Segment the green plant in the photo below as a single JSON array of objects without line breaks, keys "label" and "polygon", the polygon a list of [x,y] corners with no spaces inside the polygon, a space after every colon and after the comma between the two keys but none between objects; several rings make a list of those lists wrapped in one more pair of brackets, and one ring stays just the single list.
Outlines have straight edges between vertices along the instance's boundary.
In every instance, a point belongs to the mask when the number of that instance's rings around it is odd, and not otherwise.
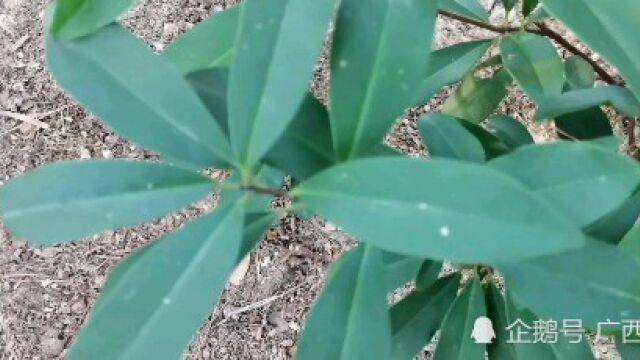
[{"label": "green plant", "polygon": [[[546,0],[502,1],[508,13],[524,15],[521,26],[491,24],[484,9],[471,0],[248,0],[201,23],[158,56],[114,21],[134,0],[56,0],[46,23],[48,66],[60,85],[117,133],[161,155],[161,162],[101,161],[69,162],[42,167],[6,184],[0,191],[1,214],[12,234],[40,245],[53,245],[103,231],[135,225],[181,208],[217,190],[222,196],[217,210],[134,253],[113,271],[69,357],[73,359],[177,359],[214,304],[234,266],[257,244],[268,227],[287,213],[317,214],[344,228],[363,242],[333,265],[326,286],[311,313],[298,347],[298,359],[411,359],[441,329],[435,356],[440,359],[502,359],[593,359],[585,339],[575,344],[560,335],[557,342],[510,343],[507,328],[516,321],[580,319],[580,328],[596,331],[599,322],[640,319],[640,250],[640,229],[633,226],[640,212],[640,169],[634,160],[616,153],[619,143],[601,106],[612,107],[633,118],[640,113],[640,46],[634,34],[640,25],[640,5],[633,0]],[[424,116],[417,123],[431,156],[428,160],[406,158],[380,145],[391,125],[409,107],[425,103],[442,87],[461,82],[439,112]],[[511,117],[493,115],[514,81],[538,106],[539,121],[554,120],[562,142],[536,146],[526,128]],[[463,43],[432,52],[430,46],[437,13],[497,32],[497,39]],[[331,53],[331,105],[328,109],[309,93],[308,87],[332,20],[335,24]],[[544,23],[553,15],[619,70],[627,86]],[[627,329],[617,328],[602,333],[613,336],[623,357],[637,360],[640,349]],[[492,345],[477,344],[470,338],[476,318],[490,317],[496,332]],[[292,205],[285,209],[269,209],[271,197],[285,195],[280,182],[286,173],[293,177]],[[414,280],[416,289],[390,308],[387,293]],[[200,170],[213,167],[233,170],[230,180],[217,184]],[[452,262],[460,273],[439,278],[443,261]],[[563,60],[550,39],[574,55]],[[500,55],[480,61],[491,47],[498,47]],[[505,277],[506,295],[500,290],[498,273]],[[606,86],[595,86],[597,74]]]}]

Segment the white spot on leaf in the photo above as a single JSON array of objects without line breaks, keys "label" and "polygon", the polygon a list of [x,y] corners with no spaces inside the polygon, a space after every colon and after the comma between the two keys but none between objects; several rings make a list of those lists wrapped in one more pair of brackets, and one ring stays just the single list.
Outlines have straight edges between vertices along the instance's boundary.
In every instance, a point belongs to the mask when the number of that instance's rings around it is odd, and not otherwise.
[{"label": "white spot on leaf", "polygon": [[419,210],[424,211],[426,211],[428,208],[428,204],[426,202],[422,202],[418,204],[418,206]]},{"label": "white spot on leaf", "polygon": [[344,68],[348,67],[348,61],[344,59],[341,59],[339,62],[339,66],[340,68]]},{"label": "white spot on leaf", "polygon": [[449,237],[450,235],[450,231],[449,227],[446,226],[442,226],[440,229],[440,235],[443,237]]}]

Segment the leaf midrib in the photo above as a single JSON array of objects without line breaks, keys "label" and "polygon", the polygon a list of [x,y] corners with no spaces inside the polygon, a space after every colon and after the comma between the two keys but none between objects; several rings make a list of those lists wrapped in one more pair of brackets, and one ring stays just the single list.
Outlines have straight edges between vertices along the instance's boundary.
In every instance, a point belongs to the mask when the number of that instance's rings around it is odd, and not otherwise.
[{"label": "leaf midrib", "polygon": [[143,189],[120,194],[85,198],[67,201],[39,204],[35,206],[27,207],[20,209],[7,210],[4,214],[5,219],[9,219],[24,216],[28,216],[34,213],[40,213],[57,210],[63,207],[96,207],[96,203],[119,203],[127,199],[134,198],[142,194],[151,195],[158,193],[186,190],[193,188],[203,187],[211,185],[213,190],[213,183],[203,181],[200,183],[195,183],[188,185],[174,185],[155,188],[151,190]]},{"label": "leaf midrib", "polygon": [[[224,229],[229,218],[236,210],[235,206],[231,206],[227,211],[224,218],[203,242],[191,258],[188,264],[169,288],[164,293],[164,297],[171,297],[171,294],[181,291],[175,291],[181,288],[186,281],[189,275],[199,262],[199,258],[209,249],[216,244],[214,240],[218,234],[220,232]],[[154,310],[147,318],[147,320],[141,328],[136,333],[133,339],[128,342],[128,346],[122,351],[122,358],[130,358],[127,354],[135,349],[134,343],[135,344],[149,332],[149,326],[154,323],[156,317],[160,316],[164,307],[161,302],[157,302]],[[238,243],[238,251],[239,249],[240,243]]]},{"label": "leaf midrib", "polygon": [[386,2],[386,12],[380,34],[375,53],[375,59],[370,71],[369,72],[369,79],[371,79],[365,93],[365,97],[359,109],[356,125],[356,129],[352,143],[347,156],[347,160],[352,159],[360,144],[363,128],[369,112],[375,90],[378,86],[379,77],[380,73],[378,69],[382,60],[381,52],[383,48],[386,48],[387,38],[389,27],[388,23],[390,19],[392,11],[390,8],[390,2]]},{"label": "leaf midrib", "polygon": [[[109,68],[104,66],[101,61],[98,61],[92,56],[93,52],[87,52],[73,46],[69,46],[68,48],[96,66],[106,75],[112,79],[114,83],[120,87],[146,107],[147,110],[158,115],[157,118],[164,120],[163,122],[167,123],[177,130],[182,134],[195,143],[211,151],[222,159],[231,162],[232,159],[222,151],[202,141],[199,136],[188,128],[183,126],[178,122],[173,122],[173,117],[165,111],[164,107],[153,106],[149,101],[135,91],[130,90],[125,81],[119,77],[116,73],[111,72]],[[209,114],[210,119],[202,119],[205,120],[211,120],[215,127],[215,121],[208,111],[204,110],[206,114]],[[65,46],[62,43],[58,46]],[[219,134],[223,133],[220,129]],[[200,101],[198,98],[194,100]]]}]

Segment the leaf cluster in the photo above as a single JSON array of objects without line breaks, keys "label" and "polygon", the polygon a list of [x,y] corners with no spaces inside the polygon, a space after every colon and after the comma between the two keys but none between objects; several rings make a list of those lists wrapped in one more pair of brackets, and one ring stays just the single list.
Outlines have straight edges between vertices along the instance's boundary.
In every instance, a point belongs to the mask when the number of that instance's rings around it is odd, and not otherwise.
[{"label": "leaf cluster", "polygon": [[[581,319],[585,331],[595,331],[600,320],[640,319],[640,283],[633,277],[640,272],[640,228],[634,225],[640,213],[640,169],[635,161],[618,153],[619,139],[614,135],[605,107],[610,107],[631,118],[640,115],[640,46],[634,34],[640,23],[640,5],[633,1],[543,0],[501,1],[508,20],[523,18],[521,25],[492,25],[485,9],[474,0],[247,0],[205,20],[157,55],[115,20],[132,5],[132,0],[56,0],[49,9],[45,26],[48,67],[58,83],[80,104],[122,137],[160,154],[160,162],[108,161],[66,162],[43,166],[0,188],[0,214],[13,235],[39,245],[55,245],[100,232],[137,225],[189,205],[215,192],[222,195],[217,209],[135,252],[115,268],[69,354],[70,359],[178,359],[219,297],[233,268],[255,247],[272,224],[288,214],[322,216],[361,241],[334,264],[298,342],[298,359],[412,359],[440,331],[435,359],[593,359],[587,342],[512,344],[505,329],[515,321]],[[384,137],[408,108],[423,105],[445,86],[458,85],[439,110],[420,117],[417,125],[430,157],[423,159],[405,157],[382,144]],[[553,121],[562,141],[536,145],[526,127],[509,115],[495,115],[510,86],[517,86],[538,106],[536,121]],[[430,50],[438,13],[496,32],[497,37]],[[317,64],[332,26],[330,108],[321,103],[308,90]],[[560,21],[619,70],[624,82],[617,81],[546,25],[551,21]],[[494,324],[496,339],[489,346],[471,340],[475,318],[488,317]],[[615,330],[612,335],[625,359],[636,359],[640,348],[623,341],[625,334]],[[407,284],[416,285],[406,297],[390,307],[386,295]],[[209,168],[229,169],[233,174],[223,183],[206,175]],[[293,203],[283,210],[270,207],[271,197],[287,195]],[[455,273],[441,277],[444,262],[453,264]],[[281,188],[286,175],[295,184],[289,193]],[[561,57],[556,45],[567,46],[573,56]]]}]

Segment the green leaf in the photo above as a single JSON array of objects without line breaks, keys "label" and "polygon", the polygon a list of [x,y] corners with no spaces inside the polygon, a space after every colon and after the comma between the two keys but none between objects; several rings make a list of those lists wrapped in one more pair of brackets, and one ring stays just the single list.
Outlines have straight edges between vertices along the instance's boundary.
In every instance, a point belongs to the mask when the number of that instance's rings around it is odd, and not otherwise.
[{"label": "green leaf", "polygon": [[489,359],[517,359],[516,354],[515,345],[509,342],[509,333],[507,329],[515,319],[512,319],[513,315],[508,312],[505,300],[505,298],[492,281],[485,290],[485,302],[487,311],[487,315],[490,319],[493,325],[495,337],[487,347],[487,351]]},{"label": "green leaf", "polygon": [[476,124],[482,122],[495,111],[507,94],[506,86],[511,82],[511,78],[506,71],[500,70],[493,78],[485,79],[476,79],[472,74],[468,74],[464,79],[454,94],[447,99],[443,105],[441,112],[445,114],[469,121]]},{"label": "green leaf", "polygon": [[189,224],[181,230],[139,250],[117,267],[111,275],[91,313],[88,322],[75,342],[69,355],[70,359],[173,359],[180,358],[194,334],[206,318],[226,284],[227,278],[240,258],[240,248],[244,213],[240,206],[223,206],[213,213]]},{"label": "green leaf", "polygon": [[364,155],[373,147],[380,144],[394,122],[412,103],[412,98],[424,78],[428,62],[436,14],[436,2],[419,0],[398,1],[394,0],[342,0],[337,18],[331,58],[331,119],[334,147],[341,161]]},{"label": "green leaf", "polygon": [[422,264],[417,275],[415,279],[416,285],[416,289],[420,291],[429,289],[440,277],[440,274],[442,270],[443,264],[442,262],[427,260],[425,260]]},{"label": "green leaf", "polygon": [[601,147],[585,143],[558,142],[552,144],[525,146],[508,155],[492,160],[490,166],[509,175],[545,198],[569,218],[581,227],[589,224],[620,206],[634,191],[640,183],[640,170],[632,159],[611,152]]},{"label": "green leaf", "polygon": [[599,105],[609,105],[615,108],[621,112],[630,116],[640,116],[640,104],[629,90],[625,88],[617,86],[601,86],[593,88],[573,90],[560,95],[553,96],[545,99],[539,103],[540,107],[536,115],[536,120],[543,120],[582,110]]},{"label": "green leaf", "polygon": [[[597,323],[607,319],[634,319],[640,317],[640,284],[635,277],[628,274],[637,274],[640,270],[640,260],[623,253],[615,247],[596,241],[589,241],[583,249],[574,250],[498,267],[500,271],[505,277],[510,291],[542,318],[561,319],[581,319],[586,328],[595,330]],[[612,276],[612,274],[627,274],[627,275]]]},{"label": "green leaf", "polygon": [[635,224],[640,214],[640,192],[636,191],[633,196],[629,197],[626,201],[613,211],[605,215],[585,228],[584,231],[589,236],[614,245],[618,244],[625,235]]},{"label": "green leaf", "polygon": [[502,0],[503,7],[504,7],[507,13],[511,11],[513,9],[517,2],[517,0]]},{"label": "green leaf", "polygon": [[522,9],[523,15],[526,17],[530,15],[537,7],[539,3],[539,0],[523,0]]},{"label": "green leaf", "polygon": [[640,346],[637,342],[635,343],[622,343],[618,342],[616,346],[623,360],[632,360],[640,358]]},{"label": "green leaf", "polygon": [[431,156],[463,160],[472,162],[483,163],[486,159],[484,150],[481,144],[464,126],[459,123],[457,119],[444,115],[436,113],[432,113],[421,117],[418,121],[418,128],[427,148]]},{"label": "green leaf", "polygon": [[241,10],[241,5],[229,8],[219,13],[214,14],[191,29],[168,46],[162,54],[163,58],[177,66],[180,71],[185,74],[206,69],[229,66],[233,60],[234,50],[234,44],[238,27]]},{"label": "green leaf", "polygon": [[329,119],[327,109],[309,92],[295,117],[283,135],[267,154],[264,161],[292,175],[296,180],[301,181],[330,166],[336,162],[333,147]]},{"label": "green leaf", "polygon": [[561,59],[552,43],[547,38],[533,34],[523,32],[505,36],[501,42],[501,52],[504,65],[516,82],[537,104],[547,97],[561,94],[564,82],[564,66]]},{"label": "green leaf", "polygon": [[48,245],[81,238],[101,231],[131,226],[156,218],[183,207],[204,197],[215,189],[213,181],[196,173],[164,164],[127,161],[87,161],[83,162],[64,162],[41,167],[0,187],[0,206],[5,224],[16,237],[29,239],[36,244]]},{"label": "green leaf", "polygon": [[87,37],[71,42],[60,41],[47,36],[47,61],[51,72],[60,85],[72,95],[84,108],[97,116],[116,132],[134,142],[178,161],[203,167],[226,166],[232,158],[231,149],[222,130],[184,78],[175,68],[154,55],[145,44],[119,25],[110,25]]},{"label": "green leaf", "polygon": [[623,140],[614,134],[610,136],[605,136],[590,140],[589,143],[594,145],[599,146],[608,151],[618,154],[621,145]]},{"label": "green leaf", "polygon": [[[531,191],[499,171],[483,166],[458,161],[439,159],[428,160],[405,158],[376,158],[359,160],[336,166],[324,171],[301,184],[292,193],[300,202],[362,240],[387,251],[432,259],[466,263],[494,263],[501,260],[521,259],[561,251],[580,246],[585,242],[577,227]],[[483,246],[470,246],[471,240]]]},{"label": "green leaf", "polygon": [[512,150],[516,148],[534,143],[532,136],[524,125],[510,116],[494,116],[489,119],[487,126],[508,148]]},{"label": "green leaf", "polygon": [[113,22],[135,2],[134,0],[56,0],[53,6],[53,19],[51,25],[51,32],[61,39],[69,40],[92,34],[101,28]]},{"label": "green leaf", "polygon": [[332,268],[325,288],[316,303],[307,321],[298,349],[296,358],[304,360],[313,359],[388,359],[391,352],[391,333],[386,289],[383,283],[371,280],[382,278],[384,269],[382,252],[370,246],[362,245],[345,255]]},{"label": "green leaf", "polygon": [[[494,284],[490,284],[486,294],[487,309],[493,324],[495,338],[487,348],[489,359],[518,359],[527,360],[550,359],[556,359],[550,348],[547,344],[539,342],[535,343],[533,337],[533,329],[526,329],[522,329],[521,343],[515,343],[511,342],[512,338],[517,340],[517,332],[519,328],[527,326],[533,328],[533,324],[536,320],[535,315],[528,310],[517,306],[514,302],[508,291],[505,297],[499,291]],[[563,335],[559,334],[558,339]]]},{"label": "green leaf", "polygon": [[594,51],[615,66],[626,80],[636,97],[640,97],[640,45],[635,34],[635,29],[640,28],[640,17],[637,12],[637,2],[633,0],[601,1],[569,0],[543,0],[544,8],[555,17],[560,20]]},{"label": "green leaf", "polygon": [[392,291],[414,280],[418,273],[424,260],[420,258],[401,255],[388,252],[383,252],[384,268],[384,275],[387,291]]},{"label": "green leaf", "polygon": [[631,229],[624,237],[620,243],[619,246],[622,251],[633,256],[640,258],[640,225],[636,224]]},{"label": "green leaf", "polygon": [[427,75],[417,90],[414,102],[416,106],[427,102],[443,87],[459,81],[468,73],[472,70],[473,66],[478,62],[491,45],[491,41],[487,40],[480,40],[461,43],[432,52],[428,65]]},{"label": "green leaf", "polygon": [[393,337],[393,346],[392,359],[411,359],[428,343],[439,328],[442,321],[456,296],[460,280],[460,275],[454,275],[437,281],[432,287],[423,291],[416,290],[392,307],[390,312]]},{"label": "green leaf", "polygon": [[491,159],[496,157],[501,156],[511,151],[504,142],[495,135],[491,133],[485,129],[480,125],[474,124],[465,120],[457,120],[462,125],[479,140],[482,146],[487,157],[487,159]]},{"label": "green leaf", "polygon": [[563,139],[592,140],[613,135],[613,131],[607,115],[597,106],[559,116],[555,118],[555,123],[559,137]]},{"label": "green leaf", "polygon": [[[518,359],[534,360],[543,359],[584,359],[586,360],[594,358],[586,338],[582,341],[577,343],[571,343],[567,337],[563,334],[561,328],[557,333],[554,340],[554,335],[550,332],[546,334],[538,334],[538,336],[546,336],[546,342],[535,341],[535,322],[552,320],[560,323],[556,323],[557,327],[562,327],[562,321],[567,318],[557,319],[539,318],[530,310],[517,301],[511,296],[511,292],[507,291],[506,298],[506,308],[509,315],[509,326],[514,325],[511,329],[514,333],[518,331],[518,326],[522,324],[515,323],[519,320],[524,324],[531,327],[531,330],[524,329],[526,335],[522,336],[523,339],[522,343],[512,344]],[[504,332],[504,330],[500,329],[500,332]],[[518,338],[515,334],[513,338]]]},{"label": "green leaf", "polygon": [[228,127],[227,100],[228,69],[219,68],[209,69],[194,72],[186,75],[186,78],[197,93],[201,100],[215,119],[220,127],[227,136],[229,132]]},{"label": "green leaf", "polygon": [[237,260],[239,261],[245,257],[263,238],[265,234],[273,225],[277,221],[284,215],[281,213],[270,211],[262,211],[260,212],[246,212],[244,220],[244,227],[240,252]]},{"label": "green leaf", "polygon": [[454,302],[443,322],[437,347],[433,359],[454,360],[452,359],[471,360],[475,359],[484,360],[486,348],[485,344],[474,342],[472,338],[478,319],[486,316],[486,308],[483,295],[482,287],[477,277],[474,277]]},{"label": "green leaf", "polygon": [[306,0],[277,0],[273,1],[249,0],[242,5],[239,31],[236,45],[237,49],[231,70],[228,94],[229,124],[232,145],[245,173],[256,164],[275,143],[293,119],[304,98],[314,71],[314,66],[321,53],[329,24],[333,17],[336,4],[335,0],[310,1]]},{"label": "green leaf", "polygon": [[575,89],[593,88],[597,77],[596,76],[593,68],[589,62],[577,55],[573,55],[565,60],[564,68],[565,70],[566,81],[570,88]]},{"label": "green leaf", "polygon": [[465,17],[484,22],[489,22],[488,17],[488,13],[477,0],[439,0],[440,9],[452,12]]},{"label": "green leaf", "polygon": [[[559,116],[555,120],[556,129],[560,138],[565,139],[590,140],[613,135],[613,130],[607,116],[599,106],[594,106],[589,108]],[[593,67],[585,60],[582,57],[574,55],[565,61],[565,71],[567,82],[565,85],[565,91],[581,89],[589,89],[594,87],[596,77]]]}]

